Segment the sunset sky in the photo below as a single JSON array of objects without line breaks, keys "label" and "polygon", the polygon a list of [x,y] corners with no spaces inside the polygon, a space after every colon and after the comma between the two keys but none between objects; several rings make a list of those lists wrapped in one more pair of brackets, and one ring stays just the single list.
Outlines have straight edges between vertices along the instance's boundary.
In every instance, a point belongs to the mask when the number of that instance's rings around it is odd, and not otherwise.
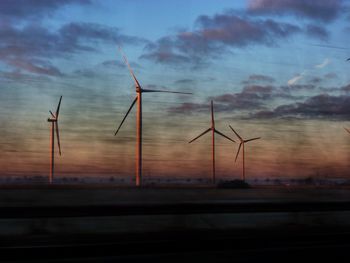
[{"label": "sunset sky", "polygon": [[[0,0],[0,176],[18,176],[49,175],[49,141],[50,135],[49,110],[55,111],[60,95],[63,96],[59,124],[61,136],[62,156],[56,155],[56,176],[115,176],[132,178],[135,172],[135,108],[131,113],[118,135],[113,134],[135,96],[134,84],[116,46],[121,45],[143,87],[189,92],[194,95],[161,94],[143,94],[144,151],[143,155],[144,177],[172,177],[211,178],[211,139],[209,134],[191,144],[187,142],[210,127],[210,99],[214,104],[217,129],[236,140],[228,125],[233,126],[244,138],[263,137],[246,145],[247,178],[303,178],[308,176],[332,178],[350,178],[350,136],[342,127],[350,127],[350,62],[345,60],[350,57],[350,1],[324,0],[249,0],[245,1],[221,0],[217,1],[201,0],[49,0]],[[217,178],[240,178],[241,162],[233,163],[238,146],[217,136]]]}]

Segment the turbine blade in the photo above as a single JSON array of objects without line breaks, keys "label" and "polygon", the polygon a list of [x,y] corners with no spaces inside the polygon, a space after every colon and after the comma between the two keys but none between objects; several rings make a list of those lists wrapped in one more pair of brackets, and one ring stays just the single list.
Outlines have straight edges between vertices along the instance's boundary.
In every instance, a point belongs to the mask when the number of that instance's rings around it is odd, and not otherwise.
[{"label": "turbine blade", "polygon": [[188,142],[191,143],[196,140],[210,131],[211,131],[211,128],[208,128],[208,129],[196,137],[190,141]]},{"label": "turbine blade", "polygon": [[59,155],[61,155],[61,151],[60,140],[59,132],[58,123],[57,121],[55,122],[56,134],[58,147],[59,151]]},{"label": "turbine blade", "polygon": [[249,140],[244,140],[244,143],[251,141],[260,139],[262,137],[256,137],[258,138],[247,139]]},{"label": "turbine blade", "polygon": [[123,52],[122,48],[120,47],[122,46],[118,46],[118,48],[124,60],[124,61],[128,68],[131,75],[135,82],[135,86],[139,88],[141,88],[141,87],[131,67],[129,63],[127,58]]},{"label": "turbine blade", "polygon": [[62,96],[60,96],[60,99],[57,107],[56,114],[56,120],[58,118],[59,114],[60,107],[62,98]]},{"label": "turbine blade", "polygon": [[136,97],[132,103],[125,116],[124,117],[117,130],[115,133],[115,135],[117,134],[121,127],[128,115],[131,110],[135,104],[138,98]]},{"label": "turbine blade", "polygon": [[146,89],[142,89],[142,92],[156,92],[169,93],[184,94],[191,95],[194,93],[182,92],[171,91],[165,90],[160,90]]},{"label": "turbine blade", "polygon": [[243,140],[237,132],[233,129],[231,125],[228,126],[231,128],[231,129],[236,135],[240,140],[240,141],[244,141]]},{"label": "turbine blade", "polygon": [[53,112],[49,110],[49,114],[50,113],[52,117],[56,119],[56,116],[52,113]]},{"label": "turbine blade", "polygon": [[242,141],[239,145],[239,147],[235,158],[235,162],[236,162],[241,148],[242,144]]},{"label": "turbine blade", "polygon": [[350,130],[344,127],[345,131],[348,131],[346,132],[350,133]]},{"label": "turbine blade", "polygon": [[214,130],[215,132],[220,135],[233,142],[235,142],[235,141],[222,133],[215,129]]}]

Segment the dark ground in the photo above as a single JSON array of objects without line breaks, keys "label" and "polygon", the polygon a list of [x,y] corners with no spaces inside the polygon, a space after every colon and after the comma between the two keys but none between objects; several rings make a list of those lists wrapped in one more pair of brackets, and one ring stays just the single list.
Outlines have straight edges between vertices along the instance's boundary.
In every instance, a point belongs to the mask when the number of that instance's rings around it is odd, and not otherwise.
[{"label": "dark ground", "polygon": [[92,186],[60,186],[3,186],[0,190],[0,262],[204,262],[348,262],[348,252],[350,248],[350,189],[321,188],[307,187],[303,188],[275,187],[244,189],[213,189],[208,187],[183,189],[166,187],[141,189]]}]

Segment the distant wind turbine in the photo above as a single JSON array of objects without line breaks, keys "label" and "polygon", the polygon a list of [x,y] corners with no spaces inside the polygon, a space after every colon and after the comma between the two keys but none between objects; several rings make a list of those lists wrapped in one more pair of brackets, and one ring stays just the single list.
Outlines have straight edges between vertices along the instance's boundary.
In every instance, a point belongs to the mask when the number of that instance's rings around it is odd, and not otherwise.
[{"label": "distant wind turbine", "polygon": [[51,159],[50,174],[49,181],[50,185],[53,181],[54,175],[54,134],[56,130],[57,142],[59,151],[59,155],[61,155],[60,139],[59,134],[58,121],[59,113],[62,97],[62,95],[59,100],[59,101],[55,114],[52,113],[52,111],[49,111],[51,115],[51,118],[48,118],[47,121],[50,122],[51,122]]},{"label": "distant wind turbine", "polygon": [[191,143],[207,133],[211,131],[212,133],[212,177],[213,183],[214,185],[216,180],[215,167],[215,133],[216,133],[229,140],[233,142],[235,142],[235,141],[217,130],[216,130],[215,126],[214,113],[213,101],[211,101],[211,127],[190,141],[188,142]]},{"label": "distant wind turbine", "polygon": [[136,186],[141,186],[142,180],[142,93],[160,92],[165,93],[187,94],[191,94],[193,93],[181,92],[170,91],[164,90],[160,90],[146,89],[142,88],[137,79],[128,61],[121,48],[119,46],[119,50],[123,57],[124,61],[127,66],[132,77],[134,81],[136,90],[136,97],[129,108],[115,133],[116,136],[128,115],[131,110],[137,101],[136,125]]},{"label": "distant wind turbine", "polygon": [[241,136],[229,125],[229,126],[231,129],[236,135],[239,138],[240,142],[238,150],[236,155],[235,162],[236,162],[241,148],[242,146],[242,180],[245,181],[245,153],[244,144],[251,141],[260,139],[261,137],[252,138],[252,139],[243,140]]}]

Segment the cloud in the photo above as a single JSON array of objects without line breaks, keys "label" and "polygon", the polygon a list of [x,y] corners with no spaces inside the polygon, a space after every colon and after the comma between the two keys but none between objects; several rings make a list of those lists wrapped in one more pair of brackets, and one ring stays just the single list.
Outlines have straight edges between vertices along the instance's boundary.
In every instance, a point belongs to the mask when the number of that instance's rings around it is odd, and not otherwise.
[{"label": "cloud", "polygon": [[80,77],[89,78],[93,79],[99,76],[97,72],[96,71],[96,70],[90,68],[86,68],[84,69],[79,69],[74,71],[73,74],[74,75]]},{"label": "cloud", "polygon": [[35,81],[44,81],[42,80],[48,81],[48,78],[44,76],[40,76],[36,75],[22,73],[20,70],[16,70],[14,71],[0,71],[0,79],[4,80],[20,82],[25,82],[23,83],[28,84],[28,82]]},{"label": "cloud", "polygon": [[59,30],[53,32],[41,26],[40,24],[35,23],[26,25],[22,27],[16,27],[10,24],[0,27],[0,36],[1,40],[0,47],[0,61],[8,65],[31,72],[35,73],[51,75],[59,75],[59,70],[50,64],[49,60],[53,58],[70,58],[72,55],[83,52],[97,52],[97,44],[116,44],[114,43],[137,44],[144,43],[143,39],[122,34],[118,28],[92,23],[71,23],[63,25]]},{"label": "cloud", "polygon": [[328,73],[324,75],[324,78],[327,79],[335,79],[339,76],[335,73]]},{"label": "cloud", "polygon": [[321,83],[323,79],[319,77],[314,77],[310,79],[309,82],[313,84],[317,84]]},{"label": "cloud", "polygon": [[217,57],[227,52],[229,48],[235,47],[238,48],[253,45],[276,45],[278,39],[284,39],[302,30],[298,27],[288,23],[279,23],[271,19],[252,19],[240,17],[234,14],[227,13],[211,16],[199,16],[196,21],[196,30],[190,31],[180,31],[173,35],[163,37],[154,42],[147,45],[145,49],[146,53],[141,56],[141,58],[149,59],[159,63],[163,63],[175,65],[180,64],[185,64],[200,65],[208,59]]},{"label": "cloud", "polygon": [[275,79],[269,76],[256,74],[253,74],[249,76],[247,80],[242,81],[242,84],[251,84],[264,82],[268,83],[272,83],[276,80]]},{"label": "cloud", "polygon": [[331,61],[327,58],[320,64],[315,65],[315,68],[323,68],[327,66],[330,62]]},{"label": "cloud", "polygon": [[342,91],[346,92],[350,92],[350,84],[348,84],[340,88]]},{"label": "cloud", "polygon": [[[160,38],[154,42],[150,43],[145,47],[145,52],[139,58],[151,60],[157,63],[161,63],[176,66],[187,64],[196,67],[203,67],[213,59],[221,57],[236,48],[241,48],[254,45],[263,45],[271,47],[278,46],[279,40],[286,39],[298,33],[302,33],[307,36],[323,40],[327,40],[329,36],[329,32],[323,27],[317,24],[306,24],[304,29],[294,24],[274,20],[270,18],[254,16],[252,17],[244,13],[240,15],[233,11],[228,11],[223,13],[219,13],[212,16],[204,15],[200,16],[196,19],[193,30],[183,30]],[[321,19],[330,19],[329,14],[333,9],[328,7],[327,3],[324,4],[314,3],[308,0],[304,1],[284,0],[286,1],[261,0],[263,1],[250,1],[248,10],[248,14],[262,14],[276,9],[276,13],[280,10],[292,10],[292,14],[298,11],[301,14]],[[334,8],[334,12],[338,13],[338,8]],[[321,15],[322,11],[327,13]],[[309,13],[308,8],[312,9]],[[271,3],[271,9],[268,8]]]},{"label": "cloud", "polygon": [[314,96],[307,99],[303,102],[296,103],[283,105],[279,106],[272,110],[267,110],[259,111],[250,115],[250,118],[286,118],[290,117],[303,118],[317,119],[321,118],[334,119],[348,120],[350,117],[350,96],[333,96],[326,94],[320,94],[315,96]]},{"label": "cloud", "polygon": [[308,83],[311,83],[312,85],[321,84],[323,82],[329,81],[330,80],[338,78],[336,77],[338,76],[334,73],[328,73],[322,76],[320,76],[312,77],[308,78]]},{"label": "cloud", "polygon": [[284,90],[284,91],[289,93],[289,94],[297,90],[306,90],[311,91],[309,90],[313,90],[317,87],[313,84],[315,83],[310,82],[312,83],[304,84],[296,84],[292,86],[283,86],[280,88]]},{"label": "cloud", "polygon": [[303,78],[303,75],[306,73],[301,73],[303,74],[298,74],[289,80],[287,82],[288,86],[291,86],[296,84],[299,80]]},{"label": "cloud", "polygon": [[[310,69],[307,69],[309,70],[305,70],[300,74],[295,75],[295,76],[287,81],[288,86],[292,86],[294,85],[306,76],[307,76],[314,70]],[[320,64],[318,64],[314,66],[314,68],[319,69],[321,69],[327,66],[331,61],[327,58]]]},{"label": "cloud", "polygon": [[0,16],[4,18],[8,18],[25,19],[32,18],[36,19],[51,15],[60,7],[72,4],[86,5],[91,4],[91,0],[1,0]]},{"label": "cloud", "polygon": [[248,0],[248,12],[252,14],[261,15],[278,15],[289,14],[294,15],[298,17],[306,18],[318,21],[329,22],[335,20],[339,15],[343,9],[343,5],[341,0],[326,0],[322,1],[306,0]]},{"label": "cloud", "polygon": [[95,41],[102,41],[111,43],[116,44],[120,43],[131,44],[144,44],[145,40],[141,38],[127,35],[121,34],[119,28],[107,26],[95,23],[81,23],[74,22],[63,25],[59,31],[60,37],[67,43],[72,44],[76,46],[82,43],[79,43],[86,40]]},{"label": "cloud", "polygon": [[8,64],[15,67],[19,69],[21,69],[31,73],[40,74],[51,76],[63,76],[62,72],[57,68],[53,66],[46,62],[42,62],[38,61],[35,63],[31,62],[33,61],[28,61],[20,59],[12,59],[7,61]]},{"label": "cloud", "polygon": [[319,44],[308,44],[311,46],[321,47],[326,48],[335,49],[344,50],[348,50],[349,48],[342,46],[329,45]]},{"label": "cloud", "polygon": [[241,92],[235,93],[228,93],[212,97],[208,97],[206,103],[201,104],[185,103],[179,106],[169,108],[169,112],[176,113],[182,113],[184,114],[196,112],[200,112],[209,105],[209,101],[212,100],[215,102],[215,110],[221,112],[230,112],[240,110],[245,110],[262,109],[266,108],[266,103],[276,98],[292,98],[286,91],[281,88],[277,88],[273,86],[268,85],[264,86],[258,85],[246,85]]},{"label": "cloud", "polygon": [[[230,45],[237,46],[245,46],[258,41],[262,41],[266,44],[271,44],[272,39],[276,37],[286,37],[300,30],[298,27],[287,23],[279,23],[271,19],[261,20],[252,20],[247,18],[243,18],[232,14],[220,14],[212,17],[206,16],[201,16],[198,18],[196,23],[200,25],[201,29],[198,33],[200,37],[210,40],[216,41]],[[191,39],[196,36],[190,33],[183,34],[184,37]]]},{"label": "cloud", "polygon": [[191,79],[181,79],[176,81],[175,80],[175,84],[191,84],[195,83],[195,80]]},{"label": "cloud", "polygon": [[329,32],[324,28],[320,26],[316,25],[314,25],[310,24],[306,26],[306,34],[322,40],[327,40],[329,37]]},{"label": "cloud", "polygon": [[168,110],[169,113],[188,114],[190,114],[194,112],[202,112],[208,110],[209,110],[209,104],[195,103],[189,103],[185,102],[187,103],[183,103],[179,106],[173,107],[169,107]]},{"label": "cloud", "polygon": [[122,68],[120,67],[125,67],[125,64],[123,62],[116,60],[108,60],[104,61],[100,64],[107,67],[117,67]]},{"label": "cloud", "polygon": [[154,43],[150,43],[145,46],[146,53],[140,56],[140,58],[151,60],[159,63],[174,64],[174,65],[178,64],[189,63],[191,59],[185,54],[181,54],[178,52],[187,53],[181,51],[177,52],[176,49],[180,49],[177,46],[177,36],[166,36],[168,37],[163,37],[158,40]]},{"label": "cloud", "polygon": [[[111,67],[125,68],[127,67],[125,63],[119,60],[106,60],[101,63],[102,66]],[[130,62],[130,66],[134,69],[137,68],[141,68],[141,65],[135,62]]]}]

